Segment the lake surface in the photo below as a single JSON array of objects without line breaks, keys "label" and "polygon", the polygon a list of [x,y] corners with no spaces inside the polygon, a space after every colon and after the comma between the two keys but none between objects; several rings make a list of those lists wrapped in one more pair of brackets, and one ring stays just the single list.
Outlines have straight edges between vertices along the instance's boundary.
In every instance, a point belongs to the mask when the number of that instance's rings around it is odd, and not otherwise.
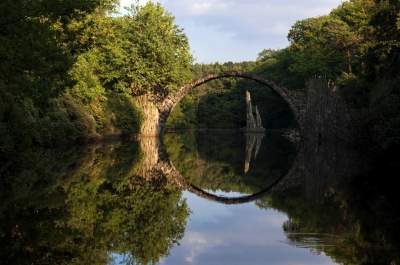
[{"label": "lake surface", "polygon": [[349,148],[338,143],[320,144],[291,142],[278,131],[267,131],[264,135],[227,131],[209,133],[195,132],[167,133],[161,142],[154,138],[145,138],[138,141],[119,141],[60,149],[28,150],[11,158],[1,167],[0,210],[1,264],[216,264],[245,265],[272,264],[276,265],[327,264],[399,264],[399,213],[395,186],[389,181],[381,181],[378,177],[389,174],[392,163],[379,162],[372,163]]}]

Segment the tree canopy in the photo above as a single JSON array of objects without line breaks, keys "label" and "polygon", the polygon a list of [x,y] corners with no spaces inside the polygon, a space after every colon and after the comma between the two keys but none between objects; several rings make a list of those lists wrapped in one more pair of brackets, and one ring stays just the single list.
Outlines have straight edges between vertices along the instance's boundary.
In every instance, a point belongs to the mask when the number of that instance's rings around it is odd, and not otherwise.
[{"label": "tree canopy", "polygon": [[192,60],[187,39],[181,28],[175,25],[174,17],[159,4],[149,2],[145,5],[134,4],[128,14],[122,16],[115,13],[117,1],[107,0],[83,1],[7,1],[0,2],[0,104],[0,156],[17,151],[19,146],[39,145],[45,146],[85,139],[95,139],[112,134],[130,134],[138,131],[141,120],[141,113],[135,101],[135,96],[148,93],[156,100],[160,100],[191,77],[190,67]]}]

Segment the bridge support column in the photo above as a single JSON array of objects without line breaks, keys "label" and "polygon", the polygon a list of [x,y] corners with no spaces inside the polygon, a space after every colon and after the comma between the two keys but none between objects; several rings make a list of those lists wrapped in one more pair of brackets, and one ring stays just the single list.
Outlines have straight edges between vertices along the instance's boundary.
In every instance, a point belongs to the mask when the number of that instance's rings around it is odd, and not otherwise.
[{"label": "bridge support column", "polygon": [[140,130],[140,136],[153,136],[151,137],[159,136],[161,131],[160,120],[160,115],[159,111],[157,107],[151,100],[150,96],[148,95],[144,95],[137,97],[137,102],[138,104],[141,108],[143,112],[143,119]]},{"label": "bridge support column", "polygon": [[346,104],[339,94],[339,91],[326,80],[324,79],[311,79],[307,85],[307,95],[305,107],[305,112],[302,119],[303,129],[303,137],[311,139],[316,139],[320,142],[323,141],[323,142],[341,139],[345,141],[352,138],[353,133],[351,127],[351,116]]}]

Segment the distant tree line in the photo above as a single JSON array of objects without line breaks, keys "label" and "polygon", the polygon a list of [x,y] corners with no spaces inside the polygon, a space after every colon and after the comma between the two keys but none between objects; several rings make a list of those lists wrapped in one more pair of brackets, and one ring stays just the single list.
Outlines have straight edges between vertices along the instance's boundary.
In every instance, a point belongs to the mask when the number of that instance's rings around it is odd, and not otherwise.
[{"label": "distant tree line", "polygon": [[[194,66],[195,77],[206,73],[233,70],[243,70],[254,73],[288,88],[302,90],[307,80],[316,76],[333,80],[341,95],[350,107],[362,143],[373,143],[376,150],[386,150],[400,143],[400,27],[400,2],[392,0],[351,0],[344,2],[327,15],[298,21],[292,27],[288,34],[289,46],[283,49],[275,50],[267,49],[260,52],[257,60],[252,62],[199,65]],[[237,127],[244,119],[243,111],[237,114],[238,102],[243,102],[243,90],[253,88],[258,86],[242,81],[221,81],[207,83],[187,98],[173,114],[171,125],[188,126],[205,124],[209,127],[223,119],[222,127]],[[259,96],[264,104],[259,104],[264,121],[269,128],[287,126],[289,119],[279,108],[278,99],[268,98],[257,90],[254,94],[255,102]],[[268,111],[265,109],[268,105],[275,106]],[[201,101],[199,96],[209,97]],[[274,109],[278,111],[278,115],[274,115]],[[231,121],[240,120],[239,124]],[[272,113],[273,117],[266,117]]]}]

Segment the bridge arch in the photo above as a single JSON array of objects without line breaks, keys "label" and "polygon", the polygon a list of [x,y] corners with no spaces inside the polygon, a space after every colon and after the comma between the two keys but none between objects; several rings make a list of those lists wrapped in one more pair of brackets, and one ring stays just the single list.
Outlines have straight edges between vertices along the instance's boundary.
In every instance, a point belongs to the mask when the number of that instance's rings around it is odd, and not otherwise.
[{"label": "bridge arch", "polygon": [[280,86],[269,80],[263,78],[254,74],[237,71],[233,71],[229,72],[225,72],[213,74],[209,74],[199,79],[193,81],[185,85],[180,88],[175,92],[171,93],[158,105],[159,115],[159,124],[161,133],[164,130],[167,120],[170,114],[176,105],[191,91],[197,87],[214,80],[231,77],[249,79],[266,86],[272,90],[276,94],[282,98],[286,103],[292,112],[299,127],[301,127],[301,105],[300,101],[293,92],[284,87]]},{"label": "bridge arch", "polygon": [[157,166],[157,171],[166,177],[168,182],[173,184],[183,190],[186,190],[202,198],[212,201],[228,205],[249,203],[258,199],[262,198],[273,191],[283,180],[287,178],[291,178],[297,174],[300,170],[298,161],[299,155],[295,159],[290,170],[265,187],[261,190],[253,194],[240,196],[236,197],[227,197],[214,194],[207,191],[187,181],[187,180],[175,167],[166,154],[163,154],[163,162],[159,162]]},{"label": "bridge arch", "polygon": [[257,192],[253,194],[240,196],[238,197],[227,197],[214,194],[206,191],[190,183],[186,183],[185,189],[194,194],[195,194],[200,197],[208,200],[220,203],[229,205],[238,204],[242,204],[251,202],[256,200],[262,198],[272,191],[272,190],[286,175],[285,175],[279,178],[278,179],[268,186]]}]

